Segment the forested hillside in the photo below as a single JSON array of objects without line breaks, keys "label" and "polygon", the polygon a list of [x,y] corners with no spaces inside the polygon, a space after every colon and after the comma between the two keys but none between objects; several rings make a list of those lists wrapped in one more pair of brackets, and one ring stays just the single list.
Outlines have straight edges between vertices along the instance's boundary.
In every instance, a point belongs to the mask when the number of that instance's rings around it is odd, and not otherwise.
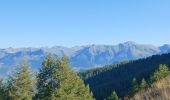
[{"label": "forested hillside", "polygon": [[[33,72],[29,64],[25,62],[25,60],[21,63],[19,67],[16,67],[7,79],[0,78],[0,100],[57,100],[55,99],[64,100],[95,100],[93,99],[100,100],[117,100],[121,98],[127,99],[134,98],[138,97],[139,98],[143,98],[139,96],[146,95],[141,93],[147,89],[153,88],[152,84],[170,75],[170,72],[168,67],[170,64],[170,54],[157,55],[147,58],[133,61],[117,63],[112,65],[86,71],[87,72],[80,73],[81,79],[70,67],[68,57],[64,56],[60,58],[56,58],[50,54],[43,62],[41,67],[38,73],[33,73]],[[153,93],[145,92],[149,94],[148,95]],[[164,92],[163,90],[160,91]]]},{"label": "forested hillside", "polygon": [[124,97],[129,95],[129,92],[131,88],[131,83],[134,78],[139,84],[143,78],[144,79],[147,81],[149,81],[152,74],[159,66],[161,64],[165,64],[170,65],[170,54],[164,54],[160,55],[157,55],[147,58],[134,61],[125,62],[121,63],[114,64],[109,66],[106,66],[102,68],[100,68],[89,70],[85,72],[81,73],[81,75],[87,85],[88,83],[93,93],[97,100],[102,100],[107,97],[111,95],[112,91],[114,91],[115,90],[120,97]]}]

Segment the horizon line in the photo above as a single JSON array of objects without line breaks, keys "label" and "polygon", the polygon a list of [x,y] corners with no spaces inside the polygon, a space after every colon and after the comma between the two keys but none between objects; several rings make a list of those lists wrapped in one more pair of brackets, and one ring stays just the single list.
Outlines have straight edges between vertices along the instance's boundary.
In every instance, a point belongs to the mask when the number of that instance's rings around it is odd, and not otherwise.
[{"label": "horizon line", "polygon": [[77,47],[90,46],[94,45],[99,46],[103,46],[101,45],[106,46],[114,46],[127,43],[133,44],[144,45],[149,45],[153,46],[158,47],[166,45],[170,45],[170,44],[164,43],[166,44],[158,45],[157,45],[149,43],[148,44],[146,43],[140,43],[132,41],[125,41],[127,42],[122,42],[115,44],[97,44],[93,43],[91,44],[77,45],[70,46],[62,45],[47,46],[27,46],[23,47],[25,46],[21,47],[10,47],[12,46],[6,47],[0,47],[0,49],[11,49],[9,48],[14,49],[22,49],[26,48],[24,49],[28,48],[26,49],[31,48],[35,49],[38,48],[52,48],[59,47],[72,48]]}]

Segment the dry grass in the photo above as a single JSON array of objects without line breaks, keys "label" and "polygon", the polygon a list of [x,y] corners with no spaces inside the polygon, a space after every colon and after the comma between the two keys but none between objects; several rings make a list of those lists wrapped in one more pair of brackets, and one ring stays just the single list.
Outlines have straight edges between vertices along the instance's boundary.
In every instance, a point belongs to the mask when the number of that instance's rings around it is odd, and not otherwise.
[{"label": "dry grass", "polygon": [[134,96],[132,100],[170,100],[170,76],[167,77],[155,83],[151,86],[151,88],[141,91]]}]

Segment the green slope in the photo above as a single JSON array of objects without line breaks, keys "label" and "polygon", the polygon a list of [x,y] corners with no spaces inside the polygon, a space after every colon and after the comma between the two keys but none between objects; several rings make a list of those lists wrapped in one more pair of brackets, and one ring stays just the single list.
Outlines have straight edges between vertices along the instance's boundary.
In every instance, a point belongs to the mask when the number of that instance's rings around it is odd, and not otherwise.
[{"label": "green slope", "polygon": [[102,68],[100,68],[89,70],[85,72],[81,73],[81,75],[87,85],[88,83],[94,95],[97,100],[102,100],[110,95],[113,90],[115,90],[121,98],[127,95],[130,88],[130,84],[132,80],[135,77],[139,82],[142,78],[146,78],[144,79],[148,80],[150,76],[159,66],[159,64],[165,64],[170,65],[170,54],[164,54],[160,55],[157,55],[147,58],[134,61],[125,62],[121,63],[114,64],[109,66],[106,66]]}]

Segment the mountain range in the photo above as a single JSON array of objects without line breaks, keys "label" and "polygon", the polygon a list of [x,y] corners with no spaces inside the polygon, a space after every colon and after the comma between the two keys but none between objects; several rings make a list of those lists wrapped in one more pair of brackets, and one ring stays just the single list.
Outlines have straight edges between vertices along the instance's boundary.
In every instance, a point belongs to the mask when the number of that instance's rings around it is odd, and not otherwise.
[{"label": "mountain range", "polygon": [[42,62],[49,53],[51,53],[56,57],[60,57],[64,55],[68,56],[69,57],[71,66],[77,70],[83,70],[106,65],[112,64],[116,62],[118,62],[130,60],[134,60],[147,57],[158,54],[166,53],[170,52],[170,45],[166,44],[162,46],[157,46],[145,44],[140,44],[130,41],[126,42],[115,45],[95,45],[77,46],[69,48],[61,46],[57,46],[49,48],[48,47],[36,48],[10,48],[0,49],[0,73],[1,75],[6,74],[14,67],[18,65],[21,61],[23,58],[27,58],[32,67],[32,68],[36,70],[40,68]]}]

